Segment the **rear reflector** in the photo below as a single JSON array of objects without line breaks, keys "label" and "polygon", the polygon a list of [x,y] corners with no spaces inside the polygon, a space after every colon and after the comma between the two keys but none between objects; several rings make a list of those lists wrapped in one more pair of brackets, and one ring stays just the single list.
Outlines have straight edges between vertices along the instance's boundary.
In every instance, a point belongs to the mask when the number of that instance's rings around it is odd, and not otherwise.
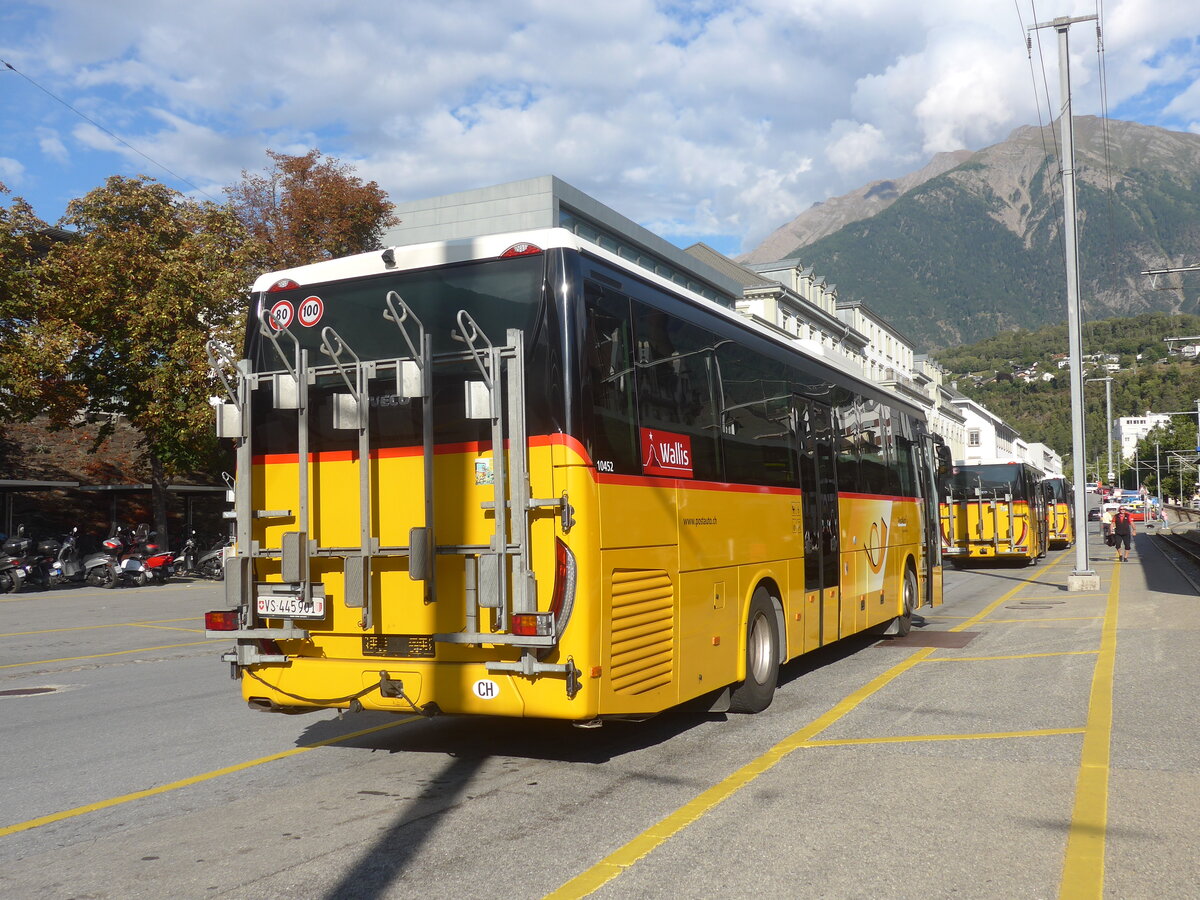
[{"label": "rear reflector", "polygon": [[542,253],[542,248],[527,242],[520,242],[511,246],[501,254],[501,258],[510,258],[528,255],[534,255]]},{"label": "rear reflector", "polygon": [[235,631],[239,628],[238,611],[234,610],[222,610],[206,612],[204,618],[206,631]]}]

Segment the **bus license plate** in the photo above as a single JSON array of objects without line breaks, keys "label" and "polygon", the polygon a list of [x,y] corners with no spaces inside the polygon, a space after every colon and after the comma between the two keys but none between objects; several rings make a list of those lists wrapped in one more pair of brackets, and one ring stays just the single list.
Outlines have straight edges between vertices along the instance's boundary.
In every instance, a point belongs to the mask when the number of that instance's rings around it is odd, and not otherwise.
[{"label": "bus license plate", "polygon": [[304,618],[318,619],[325,617],[325,600],[323,596],[315,595],[310,599],[306,599],[302,596],[282,594],[257,596],[257,611],[259,616],[271,618]]}]

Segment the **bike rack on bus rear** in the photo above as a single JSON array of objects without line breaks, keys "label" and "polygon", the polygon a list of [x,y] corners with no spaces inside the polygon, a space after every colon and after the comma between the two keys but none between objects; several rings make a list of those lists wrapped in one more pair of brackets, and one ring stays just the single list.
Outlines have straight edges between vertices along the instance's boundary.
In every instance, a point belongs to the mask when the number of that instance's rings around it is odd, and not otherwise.
[{"label": "bike rack on bus rear", "polygon": [[[569,697],[578,691],[580,674],[572,662],[546,665],[538,658],[555,645],[562,628],[549,635],[516,635],[505,630],[512,614],[537,612],[537,585],[530,563],[530,515],[539,508],[558,508],[565,531],[573,524],[567,497],[540,499],[531,497],[524,397],[524,349],[522,332],[509,329],[504,346],[495,346],[465,310],[459,311],[451,338],[467,345],[466,352],[434,354],[432,338],[413,311],[395,291],[389,291],[382,317],[397,326],[411,356],[364,362],[331,326],[321,330],[321,352],[332,360],[328,366],[310,366],[308,353],[286,325],[272,321],[265,310],[259,314],[260,333],[271,342],[283,371],[254,372],[248,359],[237,361],[235,383],[224,374],[232,361],[219,345],[209,342],[209,358],[231,400],[217,408],[218,436],[236,439],[238,477],[235,492],[237,549],[226,565],[226,601],[240,610],[240,630],[220,633],[237,639],[235,651],[227,657],[236,666],[287,661],[287,656],[261,653],[257,640],[308,638],[308,632],[287,618],[281,628],[258,627],[254,598],[264,591],[308,599],[325,594],[324,584],[311,581],[308,560],[319,555],[344,558],[345,606],[362,609],[361,628],[368,633],[377,627],[371,562],[378,557],[408,557],[410,578],[423,582],[426,603],[437,602],[434,559],[441,554],[464,557],[465,630],[432,635],[434,642],[477,645],[490,644],[524,648],[520,662],[488,661],[488,671],[565,675]],[[434,526],[433,367],[473,360],[482,380],[466,382],[466,417],[489,420],[493,458],[493,499],[480,505],[494,514],[494,527],[487,545],[437,545]],[[371,506],[369,386],[371,379],[390,372],[395,376],[397,397],[422,400],[424,524],[411,529],[408,546],[383,546],[371,530]],[[333,395],[333,427],[358,431],[359,545],[354,547],[321,546],[309,536],[309,387],[325,376],[338,376],[348,391]],[[254,510],[250,476],[252,462],[251,405],[255,389],[270,384],[273,408],[297,410],[298,510]],[[279,549],[264,548],[252,538],[252,519],[293,518],[297,528],[283,533]],[[282,583],[254,581],[254,559],[279,557]],[[494,632],[479,629],[480,609],[492,610]],[[281,345],[281,338],[291,342],[290,353]],[[415,341],[408,323],[416,324]]]}]

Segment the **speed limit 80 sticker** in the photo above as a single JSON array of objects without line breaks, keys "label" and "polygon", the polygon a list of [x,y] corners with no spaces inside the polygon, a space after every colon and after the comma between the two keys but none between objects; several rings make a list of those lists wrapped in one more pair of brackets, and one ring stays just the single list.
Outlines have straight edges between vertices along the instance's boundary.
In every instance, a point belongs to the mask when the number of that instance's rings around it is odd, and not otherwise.
[{"label": "speed limit 80 sticker", "polygon": [[308,296],[299,304],[296,315],[299,322],[302,326],[311,327],[317,324],[320,320],[323,314],[323,301],[317,296]]}]

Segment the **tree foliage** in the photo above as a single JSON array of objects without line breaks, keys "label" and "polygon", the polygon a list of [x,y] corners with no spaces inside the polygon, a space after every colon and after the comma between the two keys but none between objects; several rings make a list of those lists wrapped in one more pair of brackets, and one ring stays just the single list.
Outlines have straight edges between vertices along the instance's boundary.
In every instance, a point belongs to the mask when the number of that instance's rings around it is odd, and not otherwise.
[{"label": "tree foliage", "polygon": [[[0,356],[8,355],[33,314],[32,301],[37,258],[41,243],[39,236],[45,233],[47,226],[21,197],[14,197],[10,206],[0,206]],[[9,404],[8,394],[0,390],[0,415],[5,413]],[[8,188],[0,182],[0,196],[9,194]]]},{"label": "tree foliage", "polygon": [[257,263],[265,270],[291,267],[379,248],[384,229],[398,223],[385,192],[373,181],[365,183],[352,173],[352,167],[325,157],[316,148],[301,156],[292,156],[267,150],[273,164],[264,175],[242,172],[242,181],[226,190],[244,229],[266,249]]},{"label": "tree foliage", "polygon": [[[971,345],[944,350],[936,356],[960,391],[1012,424],[1025,440],[1046,443],[1068,459],[1072,445],[1069,370],[1057,368],[1068,347],[1067,327],[1063,324],[1034,331],[1009,331]],[[1167,354],[1164,338],[1200,334],[1200,316],[1157,313],[1087,323],[1082,330],[1085,356],[1116,356],[1120,370],[1108,374],[1097,361],[1085,364],[1085,379],[1111,375],[1112,419],[1152,412],[1192,411],[1200,394],[1200,364]],[[1089,471],[1097,463],[1107,469],[1106,386],[1097,382],[1085,383],[1085,428]],[[1036,373],[1052,373],[1052,381],[1034,380],[1028,383],[1013,374],[1036,366]],[[1184,445],[1195,436],[1193,419],[1190,435],[1184,423],[1176,430]],[[1113,446],[1114,467],[1119,470],[1119,447]]]},{"label": "tree foliage", "polygon": [[56,243],[36,265],[34,275],[25,286],[21,327],[12,335],[0,366],[10,414],[27,419],[45,413],[52,428],[67,427],[86,417],[124,416],[142,434],[155,484],[156,527],[165,529],[165,480],[206,462],[215,446],[209,397],[217,391],[203,346],[211,336],[236,342],[245,314],[244,292],[252,274],[251,261],[260,254],[228,206],[189,201],[169,188],[143,176],[135,178],[110,177],[103,186],[70,203],[62,223],[74,227],[77,238]]}]

